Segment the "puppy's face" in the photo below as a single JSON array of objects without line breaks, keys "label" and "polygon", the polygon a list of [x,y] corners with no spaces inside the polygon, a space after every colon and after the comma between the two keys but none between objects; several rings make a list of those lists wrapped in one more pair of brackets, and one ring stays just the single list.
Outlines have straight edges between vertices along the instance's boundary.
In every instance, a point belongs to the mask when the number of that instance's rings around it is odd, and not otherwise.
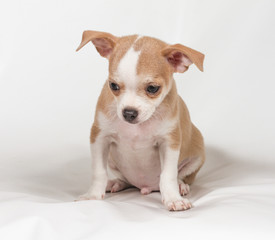
[{"label": "puppy's face", "polygon": [[81,49],[85,45],[90,41],[94,44],[97,50],[101,55],[109,60],[109,79],[108,77],[109,88],[116,101],[116,110],[118,117],[122,120],[132,124],[138,124],[144,122],[158,114],[157,109],[171,88],[172,80],[172,74],[175,72],[185,72],[193,62],[202,72],[204,55],[192,49],[179,44],[169,45],[157,39],[149,37],[140,37],[135,35],[118,38],[108,33],[93,31],[84,31],[81,43],[77,50]]},{"label": "puppy's face", "polygon": [[[116,100],[117,108],[117,114],[120,119],[132,124],[138,124],[144,122],[149,119],[155,114],[157,108],[161,103],[170,89],[172,73],[168,62],[161,54],[161,50],[166,45],[158,40],[145,37],[140,37],[135,36],[131,40],[132,44],[126,50],[123,41],[131,39],[122,39],[118,42],[118,47],[114,49],[113,53],[110,59],[109,68],[109,87]],[[121,44],[124,48],[120,48]]]}]

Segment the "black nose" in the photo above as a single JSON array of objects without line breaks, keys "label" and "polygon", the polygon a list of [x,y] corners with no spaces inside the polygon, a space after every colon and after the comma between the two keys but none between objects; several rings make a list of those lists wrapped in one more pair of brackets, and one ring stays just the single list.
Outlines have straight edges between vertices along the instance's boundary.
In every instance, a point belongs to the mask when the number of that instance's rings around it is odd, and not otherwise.
[{"label": "black nose", "polygon": [[131,123],[135,120],[138,115],[138,111],[134,109],[124,109],[123,112],[123,116],[126,121],[130,123]]}]

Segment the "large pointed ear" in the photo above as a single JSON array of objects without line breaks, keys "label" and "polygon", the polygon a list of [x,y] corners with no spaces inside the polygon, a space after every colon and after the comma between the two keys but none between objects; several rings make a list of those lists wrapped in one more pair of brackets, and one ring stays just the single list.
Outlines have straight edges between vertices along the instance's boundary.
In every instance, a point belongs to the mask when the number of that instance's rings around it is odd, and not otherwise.
[{"label": "large pointed ear", "polygon": [[176,44],[174,45],[170,45],[163,49],[161,53],[166,58],[169,63],[173,68],[174,72],[178,72],[182,73],[186,71],[191,64],[193,63],[197,66],[200,71],[203,71],[203,68],[204,54],[180,44]]},{"label": "large pointed ear", "polygon": [[92,42],[101,56],[107,58],[109,58],[113,50],[118,39],[118,38],[109,33],[103,32],[94,31],[86,30],[88,31],[84,31],[82,36],[82,40],[79,46],[76,50],[77,51],[81,49],[84,46],[90,41],[92,41]]}]

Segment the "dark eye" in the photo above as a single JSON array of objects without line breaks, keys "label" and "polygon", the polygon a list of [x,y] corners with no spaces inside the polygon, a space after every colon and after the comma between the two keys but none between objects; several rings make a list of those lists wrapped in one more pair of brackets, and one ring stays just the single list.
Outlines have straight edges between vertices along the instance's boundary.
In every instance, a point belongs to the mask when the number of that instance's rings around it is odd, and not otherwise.
[{"label": "dark eye", "polygon": [[160,86],[149,85],[146,90],[149,94],[153,94],[157,93],[160,88]]},{"label": "dark eye", "polygon": [[119,85],[115,84],[117,83],[110,82],[110,84],[109,84],[111,89],[114,91],[116,91],[120,90]]}]

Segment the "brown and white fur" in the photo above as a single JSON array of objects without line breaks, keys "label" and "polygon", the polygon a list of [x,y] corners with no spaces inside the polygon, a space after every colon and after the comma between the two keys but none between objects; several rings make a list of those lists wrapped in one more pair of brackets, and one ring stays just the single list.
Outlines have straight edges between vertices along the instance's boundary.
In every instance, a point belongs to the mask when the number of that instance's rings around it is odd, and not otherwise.
[{"label": "brown and white fur", "polygon": [[[121,37],[116,37],[108,33],[95,31],[84,31],[81,43],[78,50],[91,41],[101,55],[109,60],[109,77],[105,83],[98,101],[90,138],[92,159],[92,177],[91,186],[87,193],[79,197],[79,200],[98,199],[103,199],[106,191],[116,192],[133,186],[139,188],[142,194],[148,194],[153,191],[160,191],[164,205],[170,210],[185,210],[191,208],[191,204],[188,199],[182,196],[189,192],[189,186],[194,180],[197,173],[203,164],[205,159],[203,138],[199,130],[192,124],[187,107],[177,92],[176,86],[173,76],[173,72],[185,72],[193,62],[203,72],[203,54],[180,44],[171,45],[154,38],[136,35]],[[117,178],[108,180],[107,167]]]}]

